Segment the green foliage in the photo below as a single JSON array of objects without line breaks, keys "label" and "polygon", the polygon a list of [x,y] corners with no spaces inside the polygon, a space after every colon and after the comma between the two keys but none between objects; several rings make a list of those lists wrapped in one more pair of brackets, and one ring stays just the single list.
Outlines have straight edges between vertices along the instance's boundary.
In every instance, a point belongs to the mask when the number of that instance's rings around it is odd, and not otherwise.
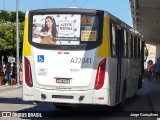
[{"label": "green foliage", "polygon": [[[7,53],[8,54],[12,54],[10,55],[16,56],[16,12],[12,12],[0,11],[0,55],[3,55]],[[20,51],[21,49],[22,51],[23,36],[24,22],[24,18],[25,14],[21,12],[19,12],[19,45]],[[20,52],[21,55],[21,51]]]},{"label": "green foliage", "polygon": [[[9,15],[9,20],[12,22],[16,22],[16,12],[10,12]],[[23,22],[25,17],[25,14],[24,13],[19,11],[18,13],[19,15],[19,22]]]},{"label": "green foliage", "polygon": [[5,21],[9,21],[9,17],[10,19],[9,14],[7,11],[1,10],[0,13],[0,20]]},{"label": "green foliage", "polygon": [[[3,21],[16,22],[16,12],[9,12],[2,10],[0,10],[0,20]],[[19,17],[19,22],[23,22],[24,20],[25,14],[23,12],[19,11],[18,13]]]}]

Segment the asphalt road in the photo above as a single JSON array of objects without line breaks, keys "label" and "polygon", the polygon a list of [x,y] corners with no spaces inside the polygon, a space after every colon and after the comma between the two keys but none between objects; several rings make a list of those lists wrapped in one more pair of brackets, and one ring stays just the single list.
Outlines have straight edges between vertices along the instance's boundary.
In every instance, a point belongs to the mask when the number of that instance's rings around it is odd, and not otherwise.
[{"label": "asphalt road", "polygon": [[[1,119],[7,119],[5,120],[12,119],[16,120],[23,119],[32,119],[30,118],[26,118],[27,115],[31,113],[37,113],[37,116],[42,116],[42,118],[51,119],[56,119],[58,120],[63,119],[78,120],[76,119],[82,120],[80,119],[87,120],[91,119],[108,120],[133,120],[137,119],[142,120],[157,120],[155,117],[130,117],[131,113],[134,116],[135,116],[141,113],[144,114],[153,111],[153,107],[149,97],[150,90],[148,88],[150,84],[148,81],[145,81],[142,89],[138,91],[137,92],[137,96],[131,99],[127,100],[124,112],[117,112],[115,107],[111,108],[110,108],[102,106],[79,106],[75,108],[71,109],[59,110],[55,109],[55,106],[51,103],[49,103],[41,102],[37,104],[33,104],[33,102],[30,102],[22,101],[22,87],[16,89],[12,89],[4,90],[0,93],[0,111],[4,112],[5,111],[10,111],[14,112],[12,114],[17,111],[21,114],[17,118],[14,114],[14,118],[10,118],[4,117],[6,118],[0,118]],[[34,117],[33,119],[40,119],[35,117]]]}]

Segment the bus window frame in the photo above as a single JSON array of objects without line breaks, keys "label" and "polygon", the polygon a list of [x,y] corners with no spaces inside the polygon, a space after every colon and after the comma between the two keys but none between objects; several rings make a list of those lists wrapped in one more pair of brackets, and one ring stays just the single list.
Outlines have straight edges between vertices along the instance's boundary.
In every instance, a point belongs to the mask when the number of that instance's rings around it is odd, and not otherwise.
[{"label": "bus window frame", "polygon": [[[111,30],[110,35],[110,39],[111,43],[110,41],[111,51],[111,57],[116,58],[117,56],[117,31],[116,22],[115,24],[112,20],[110,23],[110,32]],[[115,35],[114,38],[115,36],[115,41],[114,42],[116,43],[113,44],[113,33],[112,35],[113,31],[112,30],[113,26],[115,31]],[[113,46],[114,44],[114,47],[115,51],[114,49],[115,54],[113,54]]]},{"label": "bus window frame", "polygon": [[140,52],[141,54],[140,45],[140,38],[138,36],[137,40],[138,46],[138,52],[137,50],[138,54],[138,58],[140,59],[141,57]]},{"label": "bus window frame", "polygon": [[132,57],[131,52],[131,34],[132,33],[128,32],[128,52],[129,50],[128,54],[128,58],[131,58]]},{"label": "bus window frame", "polygon": [[131,51],[131,58],[134,58],[134,37],[132,33],[131,35],[131,43],[130,41],[131,49],[130,47]]},{"label": "bus window frame", "polygon": [[138,51],[137,44],[137,36],[134,36],[134,57],[137,58],[138,58],[137,51]]},{"label": "bus window frame", "polygon": [[[28,40],[31,45],[35,47],[40,49],[51,50],[58,50],[62,48],[65,48],[71,50],[90,50],[98,47],[102,44],[103,30],[103,23],[104,15],[104,11],[98,12],[95,11],[97,10],[90,10],[80,9],[76,10],[69,8],[71,9],[66,9],[66,11],[65,12],[59,9],[58,10],[56,9],[52,9],[54,10],[50,9],[46,10],[45,9],[34,11],[29,11],[29,16],[28,33]],[[46,14],[78,14],[82,16],[84,15],[93,16],[93,15],[98,16],[99,19],[98,24],[99,24],[98,31],[98,35],[97,39],[98,38],[96,42],[94,41],[88,41],[87,44],[84,44],[85,42],[82,42],[83,44],[77,45],[58,45],[44,44],[36,43],[32,41],[32,34],[33,16],[36,15],[43,15]],[[81,32],[81,27],[80,30]],[[81,35],[80,38],[81,40]]]},{"label": "bus window frame", "polygon": [[140,58],[142,58],[142,38],[140,38]]},{"label": "bus window frame", "polygon": [[129,53],[128,50],[129,52],[128,45],[128,32],[129,31],[125,30],[126,32],[125,36],[126,40],[126,58],[129,58]]},{"label": "bus window frame", "polygon": [[124,32],[123,36],[124,34],[123,43],[123,52],[122,56],[123,58],[127,58],[128,56],[127,52],[128,48],[127,50],[128,46],[128,45],[127,41],[128,43],[127,36],[127,30],[123,29],[123,34]]}]

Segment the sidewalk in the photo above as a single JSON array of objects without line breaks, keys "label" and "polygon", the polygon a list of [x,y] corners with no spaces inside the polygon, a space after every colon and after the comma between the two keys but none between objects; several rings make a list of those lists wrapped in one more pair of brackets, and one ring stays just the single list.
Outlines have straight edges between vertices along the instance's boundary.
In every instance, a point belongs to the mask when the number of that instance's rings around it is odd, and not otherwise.
[{"label": "sidewalk", "polygon": [[138,91],[144,92],[148,95],[151,102],[152,107],[153,105],[153,110],[159,112],[160,112],[160,84],[156,83],[156,81],[154,77],[151,81],[148,81],[147,74],[148,74],[146,70],[145,70],[144,74],[144,78],[143,87]]},{"label": "sidewalk", "polygon": [[154,77],[151,81],[148,81],[148,78],[145,76],[143,83],[143,87],[139,90],[138,89],[138,93],[139,93],[147,95],[150,101],[152,107],[155,112],[160,112],[160,83],[159,85],[156,81]]},{"label": "sidewalk", "polygon": [[160,84],[159,84],[155,82],[157,81],[153,80],[149,83],[150,87],[149,97],[153,107],[154,111],[158,111],[159,113],[160,109]]},{"label": "sidewalk", "polygon": [[7,85],[4,85],[0,86],[0,93],[6,91],[8,91],[20,88],[21,87],[23,86],[21,85],[11,85],[13,86]]}]

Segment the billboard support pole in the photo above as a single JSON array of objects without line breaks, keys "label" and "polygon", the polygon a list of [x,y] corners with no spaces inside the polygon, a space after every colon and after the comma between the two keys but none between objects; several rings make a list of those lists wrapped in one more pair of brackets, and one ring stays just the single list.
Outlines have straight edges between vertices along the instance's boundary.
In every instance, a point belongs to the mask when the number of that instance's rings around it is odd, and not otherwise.
[{"label": "billboard support pole", "polygon": [[18,15],[19,7],[19,0],[16,0],[16,50],[17,64],[17,85],[19,85],[19,19]]}]

